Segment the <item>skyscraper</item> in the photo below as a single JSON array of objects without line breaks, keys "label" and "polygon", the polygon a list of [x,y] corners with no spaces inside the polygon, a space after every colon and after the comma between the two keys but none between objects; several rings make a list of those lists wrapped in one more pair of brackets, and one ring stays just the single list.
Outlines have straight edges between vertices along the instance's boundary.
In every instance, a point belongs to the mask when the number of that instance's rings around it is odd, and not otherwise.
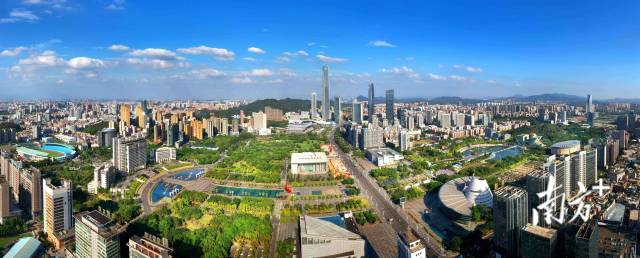
[{"label": "skyscraper", "polygon": [[129,106],[130,105],[122,104],[120,107],[120,120],[123,121],[126,126],[130,126],[131,124],[131,110]]},{"label": "skyscraper", "polygon": [[497,252],[508,257],[520,257],[521,251],[519,247],[520,241],[520,229],[526,225],[528,221],[528,199],[527,192],[522,188],[511,186],[505,186],[494,191],[493,215],[494,223],[494,245]]},{"label": "skyscraper", "polygon": [[70,181],[63,180],[60,186],[53,185],[50,178],[46,179],[43,179],[43,208],[44,214],[43,218],[44,224],[44,231],[47,235],[47,239],[52,242],[53,242],[57,249],[63,246],[64,239],[62,231],[67,230],[73,227],[73,199],[72,195],[73,191],[73,187]]},{"label": "skyscraper", "polygon": [[371,123],[373,121],[373,117],[375,114],[375,102],[374,85],[372,82],[370,85],[369,83],[368,98],[368,121]]},{"label": "skyscraper", "polygon": [[122,231],[118,230],[118,226],[112,219],[100,212],[94,210],[81,212],[75,215],[75,234],[76,240],[75,257],[81,258],[102,257],[108,258],[113,257],[120,257],[120,242],[119,235]]},{"label": "skyscraper", "polygon": [[592,99],[592,95],[590,94],[587,95],[586,112],[593,112],[595,111],[593,106]]},{"label": "skyscraper", "polygon": [[352,112],[353,122],[358,124],[362,123],[363,117],[363,107],[362,102],[358,102],[355,98],[352,103]]},{"label": "skyscraper", "polygon": [[390,126],[393,122],[395,117],[394,110],[394,90],[392,89],[388,89],[390,90],[386,90],[385,94],[386,98],[386,118],[389,122]]},{"label": "skyscraper", "polygon": [[340,125],[342,121],[341,106],[341,98],[337,96],[336,96],[334,100],[334,122],[339,125]]},{"label": "skyscraper", "polygon": [[322,115],[323,120],[328,121],[330,120],[329,108],[330,104],[329,90],[328,71],[328,66],[324,65],[322,68],[323,75],[322,79],[323,95],[323,101],[322,106],[323,110]]},{"label": "skyscraper", "polygon": [[310,113],[312,121],[313,120],[317,119],[317,94],[314,92],[312,92],[311,95],[311,108]]},{"label": "skyscraper", "polygon": [[147,158],[147,144],[146,137],[142,132],[128,137],[117,137],[113,139],[113,163],[116,168],[117,169],[124,172],[131,173],[143,168],[146,166]]}]

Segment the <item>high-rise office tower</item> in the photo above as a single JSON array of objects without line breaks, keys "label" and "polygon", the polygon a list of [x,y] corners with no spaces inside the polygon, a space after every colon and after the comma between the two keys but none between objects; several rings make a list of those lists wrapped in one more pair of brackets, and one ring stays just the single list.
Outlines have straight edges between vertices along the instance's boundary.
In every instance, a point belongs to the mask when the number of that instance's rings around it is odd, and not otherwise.
[{"label": "high-rise office tower", "polygon": [[10,186],[9,182],[4,175],[0,175],[0,223],[4,224],[6,219],[12,217],[11,210],[11,193]]},{"label": "high-rise office tower", "polygon": [[587,95],[586,112],[595,112],[595,110],[593,106],[592,97],[592,95],[590,94]]},{"label": "high-rise office tower", "polygon": [[103,128],[102,130],[98,132],[98,145],[101,147],[108,147],[112,146],[112,144],[113,138],[117,136],[117,131],[113,128]]},{"label": "high-rise office tower", "polygon": [[75,221],[75,234],[76,240],[75,257],[80,258],[104,257],[105,258],[120,257],[120,240],[119,236],[122,231],[118,229],[118,225],[110,218],[99,211],[83,211],[74,215]]},{"label": "high-rise office tower", "polygon": [[172,124],[168,119],[165,123],[166,133],[166,144],[164,145],[170,146],[174,146],[176,141],[177,141],[179,133],[179,129],[177,124]]},{"label": "high-rise office tower", "polygon": [[399,140],[399,147],[400,151],[404,151],[409,149],[409,140],[408,131],[405,129],[401,129],[399,133],[398,132]]},{"label": "high-rise office tower", "polygon": [[522,257],[527,258],[542,258],[553,257],[559,253],[556,250],[557,236],[557,232],[555,229],[547,228],[530,224],[526,224],[526,226],[520,230],[521,237]]},{"label": "high-rise office tower", "polygon": [[630,111],[627,116],[628,116],[627,123],[628,121],[627,129],[630,133],[635,135],[637,137],[639,136],[635,134],[636,124],[636,115],[634,111]]},{"label": "high-rise office tower", "polygon": [[42,135],[42,128],[41,126],[36,124],[37,125],[32,125],[32,138],[37,139],[39,139]]},{"label": "high-rise office tower", "polygon": [[363,117],[363,106],[362,102],[358,102],[355,98],[352,103],[352,112],[353,122],[358,124],[362,123]]},{"label": "high-rise office tower", "polygon": [[145,128],[146,120],[145,122],[146,118],[145,112],[142,106],[143,105],[137,105],[135,109],[135,113],[136,117],[138,120],[138,127],[141,128]]},{"label": "high-rise office tower", "polygon": [[328,121],[330,121],[330,115],[329,110],[330,102],[329,91],[328,66],[324,65],[322,68],[323,75],[322,78],[323,96],[322,111],[323,109],[322,116],[323,120]]},{"label": "high-rise office tower", "polygon": [[341,98],[337,96],[336,96],[334,100],[334,122],[339,125],[342,123],[341,104]]},{"label": "high-rise office tower", "polygon": [[372,82],[370,85],[369,83],[368,98],[368,121],[371,123],[373,120],[374,115],[375,117],[375,100],[374,85]]},{"label": "high-rise office tower", "polygon": [[131,125],[131,110],[129,105],[125,104],[121,104],[120,107],[120,120],[124,122],[125,126],[127,126],[127,127]]},{"label": "high-rise office tower", "polygon": [[146,137],[142,132],[128,137],[116,137],[113,141],[113,164],[117,170],[129,173],[134,172],[145,167],[147,160],[147,144]]},{"label": "high-rise office tower", "polygon": [[58,248],[62,247],[64,240],[61,233],[73,227],[73,187],[70,181],[63,180],[60,186],[53,185],[50,178],[46,179],[43,179],[43,211],[44,231],[47,235],[47,239],[53,243]]},{"label": "high-rise office tower", "polygon": [[[551,176],[554,176],[554,182],[557,189],[563,183],[558,181],[564,178],[555,178],[555,173],[548,171],[542,170],[538,170],[531,173],[526,176],[526,189],[528,196],[528,204],[529,208],[528,210],[529,218],[533,221],[533,214],[532,210],[534,209],[539,205],[547,201],[547,197],[538,197],[537,194],[547,191],[548,184]],[[538,221],[538,225],[545,227],[551,226],[546,223],[546,222],[541,214],[539,214]],[[552,194],[551,199],[563,193],[563,188],[559,188]],[[559,203],[560,199],[558,199],[558,205],[555,207],[559,207]]]},{"label": "high-rise office tower", "polygon": [[395,118],[394,107],[394,90],[392,89],[388,89],[390,90],[386,90],[385,94],[386,98],[386,118],[389,122],[390,126],[392,124]]},{"label": "high-rise office tower", "polygon": [[511,186],[505,186],[498,189],[494,193],[493,211],[494,227],[494,246],[497,252],[508,257],[520,257],[521,251],[519,247],[520,241],[520,229],[526,225],[528,221],[528,199],[527,192],[522,188]]},{"label": "high-rise office tower", "polygon": [[311,95],[311,101],[310,99],[311,104],[311,108],[310,112],[311,120],[313,120],[317,119],[317,94],[314,92],[312,92]]},{"label": "high-rise office tower", "polygon": [[267,127],[267,121],[266,114],[265,114],[261,111],[257,112],[253,112],[252,115],[252,127],[257,130],[264,129],[268,128]]},{"label": "high-rise office tower", "polygon": [[42,185],[41,172],[37,169],[32,167],[30,168],[20,168],[14,171],[18,172],[11,175],[13,181],[14,176],[19,178],[18,195],[19,205],[23,210],[27,214],[33,219],[37,219],[41,213],[42,209]]}]

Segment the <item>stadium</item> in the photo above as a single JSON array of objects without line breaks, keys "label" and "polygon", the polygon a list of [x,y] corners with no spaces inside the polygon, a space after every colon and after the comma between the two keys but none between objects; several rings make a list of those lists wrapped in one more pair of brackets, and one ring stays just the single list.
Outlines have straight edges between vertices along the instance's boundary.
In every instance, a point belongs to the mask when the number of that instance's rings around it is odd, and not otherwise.
[{"label": "stadium", "polygon": [[35,160],[33,161],[48,159],[48,158],[58,160],[65,160],[73,158],[77,154],[73,146],[63,144],[55,143],[45,143],[40,146],[36,145],[18,145],[16,148],[17,154],[26,160]]}]

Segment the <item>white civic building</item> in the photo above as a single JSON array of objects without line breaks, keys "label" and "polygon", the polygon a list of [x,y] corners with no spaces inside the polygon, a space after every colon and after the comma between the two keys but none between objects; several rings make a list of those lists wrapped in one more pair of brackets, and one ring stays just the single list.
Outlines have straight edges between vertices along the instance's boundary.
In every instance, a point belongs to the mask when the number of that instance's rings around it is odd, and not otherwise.
[{"label": "white civic building", "polygon": [[292,153],[291,158],[291,173],[295,175],[317,175],[326,174],[328,170],[327,161],[328,163],[328,158],[324,152],[305,152],[301,153]]}]

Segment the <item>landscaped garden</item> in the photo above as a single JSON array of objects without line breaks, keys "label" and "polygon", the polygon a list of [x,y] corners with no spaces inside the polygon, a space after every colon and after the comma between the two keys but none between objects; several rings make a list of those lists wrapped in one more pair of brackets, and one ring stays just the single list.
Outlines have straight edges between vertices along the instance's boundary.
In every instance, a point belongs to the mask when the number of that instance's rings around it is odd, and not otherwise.
[{"label": "landscaped garden", "polygon": [[273,208],[273,200],[266,198],[231,198],[215,195],[209,196],[203,193],[190,191],[182,191],[172,203],[135,222],[129,228],[129,233],[136,234],[150,233],[167,238],[174,249],[173,256],[178,257],[239,257],[237,250],[250,250],[250,254],[244,254],[253,257],[268,257],[271,232],[271,224],[268,217]]},{"label": "landscaped garden", "polygon": [[260,183],[276,183],[280,181],[280,176],[285,164],[284,159],[290,156],[294,152],[313,152],[322,151],[320,145],[326,142],[326,138],[322,135],[312,133],[295,135],[278,134],[267,137],[261,137],[251,140],[248,144],[242,145],[230,151],[225,159],[213,169],[208,172],[206,176],[218,179],[234,180],[243,181],[254,181]]}]

